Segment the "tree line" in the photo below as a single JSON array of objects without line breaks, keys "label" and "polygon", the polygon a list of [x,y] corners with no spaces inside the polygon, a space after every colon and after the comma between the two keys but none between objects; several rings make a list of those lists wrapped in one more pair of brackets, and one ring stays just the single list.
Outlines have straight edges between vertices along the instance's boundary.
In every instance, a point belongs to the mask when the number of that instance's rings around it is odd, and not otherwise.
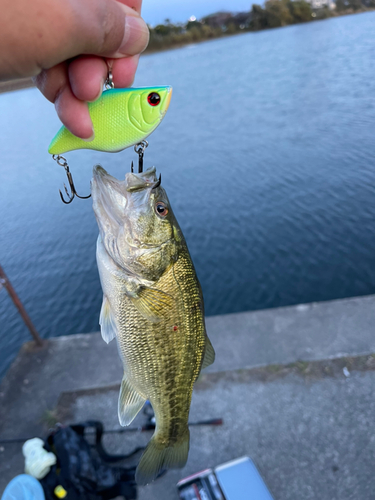
[{"label": "tree line", "polygon": [[327,4],[319,8],[312,8],[311,4],[303,0],[267,0],[263,6],[254,4],[249,11],[235,14],[227,12],[219,12],[205,17],[199,20],[190,20],[186,23],[174,24],[167,19],[164,23],[150,28],[150,41],[147,51],[155,51],[225,36],[250,31],[255,31],[317,20],[340,15],[369,10],[375,8],[375,0],[336,0],[336,6],[331,10]]}]

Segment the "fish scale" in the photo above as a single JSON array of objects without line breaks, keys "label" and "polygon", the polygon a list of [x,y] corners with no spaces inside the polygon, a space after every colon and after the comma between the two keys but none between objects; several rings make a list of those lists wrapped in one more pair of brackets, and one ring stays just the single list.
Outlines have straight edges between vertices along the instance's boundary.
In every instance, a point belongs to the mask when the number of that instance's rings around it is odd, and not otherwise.
[{"label": "fish scale", "polygon": [[[189,262],[186,257],[181,256],[175,268],[171,268],[160,280],[156,286],[162,290],[167,289],[169,293],[175,297],[179,292],[181,296],[180,300],[176,300],[176,308],[168,319],[151,326],[145,325],[145,321],[133,305],[127,301],[122,304],[123,310],[120,314],[122,328],[118,337],[119,348],[124,358],[128,370],[132,375],[134,387],[151,401],[161,429],[169,429],[169,423],[172,418],[173,408],[177,403],[175,399],[170,397],[168,386],[175,378],[172,370],[179,371],[179,378],[186,381],[182,392],[184,407],[180,413],[187,422],[193,385],[199,375],[204,351],[205,339],[205,329],[202,314],[186,315],[185,310],[184,298],[192,296],[196,283],[192,267],[189,273]],[[135,347],[133,339],[145,326],[149,327],[146,334],[141,335]],[[163,350],[163,345],[168,346],[167,353],[162,356],[158,356],[159,352]],[[176,274],[181,276],[181,283],[176,286]],[[173,331],[173,327],[176,323],[180,325],[177,332]],[[167,439],[173,439],[173,435],[166,431]],[[199,295],[193,295],[193,300],[202,300]],[[147,393],[150,383],[155,387]],[[153,373],[153,381],[149,377],[149,373]],[[164,404],[168,398],[168,405]]]}]

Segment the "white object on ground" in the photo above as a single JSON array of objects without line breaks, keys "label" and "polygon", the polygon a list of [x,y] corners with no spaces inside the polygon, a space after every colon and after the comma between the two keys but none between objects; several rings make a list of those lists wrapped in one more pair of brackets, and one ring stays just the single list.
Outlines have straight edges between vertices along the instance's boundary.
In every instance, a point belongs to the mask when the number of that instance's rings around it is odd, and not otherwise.
[{"label": "white object on ground", "polygon": [[44,442],[39,438],[34,438],[25,442],[22,448],[23,453],[25,457],[25,472],[29,474],[37,479],[41,479],[47,475],[52,465],[56,464],[56,457],[52,452],[47,452],[44,448]]}]

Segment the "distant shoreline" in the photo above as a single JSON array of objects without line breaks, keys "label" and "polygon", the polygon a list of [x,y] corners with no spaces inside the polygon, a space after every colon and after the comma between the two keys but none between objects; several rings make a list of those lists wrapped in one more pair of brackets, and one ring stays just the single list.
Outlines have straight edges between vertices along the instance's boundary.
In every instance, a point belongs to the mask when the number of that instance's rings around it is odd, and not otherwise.
[{"label": "distant shoreline", "polygon": [[[265,29],[276,29],[274,28],[264,28],[260,30],[237,32],[229,34],[223,34],[219,36],[205,38],[192,42],[172,43],[168,46],[157,48],[147,48],[144,54],[146,55],[169,50],[175,49],[216,39],[230,37],[238,35],[245,34],[250,32],[255,33],[259,31],[263,31]],[[31,78],[21,78],[23,79],[11,80],[3,82],[0,81],[0,94],[3,93],[29,88],[35,87],[34,83]],[[347,15],[361,14],[367,12],[374,12],[375,9],[371,8],[366,8],[354,12],[352,11],[348,11],[337,13],[332,12],[330,17],[315,20],[315,21],[330,19]],[[297,23],[301,25],[305,23]]]}]

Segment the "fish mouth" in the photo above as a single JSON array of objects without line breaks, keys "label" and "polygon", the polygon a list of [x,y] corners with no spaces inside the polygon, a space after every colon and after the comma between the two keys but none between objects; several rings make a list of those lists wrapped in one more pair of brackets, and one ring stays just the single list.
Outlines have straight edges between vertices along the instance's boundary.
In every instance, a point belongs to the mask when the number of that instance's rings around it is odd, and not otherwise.
[{"label": "fish mouth", "polygon": [[147,171],[140,173],[127,173],[125,177],[126,181],[126,191],[131,192],[140,191],[151,188],[156,187],[155,185],[159,182],[156,177],[156,168],[151,166]]},{"label": "fish mouth", "polygon": [[95,165],[93,169],[93,180],[96,181],[112,180],[113,181],[118,182],[118,180],[111,176],[104,168],[99,165]]},{"label": "fish mouth", "polygon": [[118,207],[119,210],[123,209],[126,205],[126,201],[124,189],[125,181],[120,181],[112,176],[103,168],[99,165],[96,165],[93,169],[93,176],[91,182],[91,193],[92,195],[94,212],[100,209],[99,206],[105,207],[110,211],[111,211],[109,207]]}]

